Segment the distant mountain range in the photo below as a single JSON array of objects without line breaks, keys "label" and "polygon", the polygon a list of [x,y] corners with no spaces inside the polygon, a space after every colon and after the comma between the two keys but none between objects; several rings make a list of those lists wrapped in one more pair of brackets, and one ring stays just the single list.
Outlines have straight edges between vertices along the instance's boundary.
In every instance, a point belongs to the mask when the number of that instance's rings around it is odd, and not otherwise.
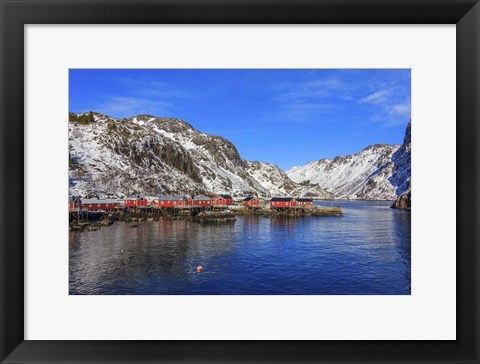
[{"label": "distant mountain range", "polygon": [[227,139],[200,132],[184,121],[171,118],[160,118],[150,115],[140,115],[126,119],[117,119],[97,113],[89,113],[88,117],[84,114],[70,114],[69,129],[70,171],[70,193],[85,196],[105,195],[110,196],[123,196],[137,194],[156,196],[160,193],[168,194],[228,193],[238,197],[252,195],[267,197],[274,195],[302,195],[309,194],[314,197],[329,198],[333,196],[317,186],[303,185],[291,181],[283,170],[272,164],[246,161],[241,158],[235,146]]},{"label": "distant mountain range", "polygon": [[87,197],[99,196],[120,197],[138,194],[150,196],[169,194],[227,193],[237,197],[256,195],[260,197],[283,196],[308,196],[321,199],[344,198],[393,200],[404,191],[410,180],[410,142],[401,146],[375,145],[351,156],[338,157],[330,161],[325,159],[310,163],[302,167],[296,167],[286,172],[274,164],[242,159],[234,145],[224,138],[203,133],[184,121],[172,118],[160,118],[150,115],[140,115],[131,118],[117,119],[98,113],[92,112],[84,114],[69,114],[69,175],[70,193]]},{"label": "distant mountain range", "polygon": [[320,186],[340,199],[392,200],[410,188],[411,162],[411,123],[409,123],[405,135],[403,145],[394,145],[378,144],[366,147],[361,151],[354,154],[330,159],[321,159],[299,167],[294,167],[287,171],[287,175],[294,181],[298,183],[306,183]]}]

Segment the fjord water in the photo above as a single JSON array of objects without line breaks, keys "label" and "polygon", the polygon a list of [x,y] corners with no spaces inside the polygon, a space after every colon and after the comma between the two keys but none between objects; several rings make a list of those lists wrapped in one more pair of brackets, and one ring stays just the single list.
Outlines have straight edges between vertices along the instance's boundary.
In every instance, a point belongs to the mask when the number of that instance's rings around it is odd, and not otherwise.
[{"label": "fjord water", "polygon": [[[132,294],[136,295],[155,294],[234,294],[356,295],[411,294],[411,236],[410,213],[389,208],[390,202],[342,201],[324,202],[320,205],[340,205],[345,216],[331,217],[270,218],[238,215],[235,223],[203,225],[188,221],[166,220],[132,223],[119,222],[96,231],[70,232],[70,294]],[[203,272],[197,274],[196,267],[203,266]]]}]

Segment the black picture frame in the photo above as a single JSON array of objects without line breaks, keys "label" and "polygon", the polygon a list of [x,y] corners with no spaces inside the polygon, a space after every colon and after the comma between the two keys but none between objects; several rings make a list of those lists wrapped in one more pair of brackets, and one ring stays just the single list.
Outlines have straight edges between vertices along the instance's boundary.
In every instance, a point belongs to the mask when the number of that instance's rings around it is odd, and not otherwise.
[{"label": "black picture frame", "polygon": [[[479,199],[480,53],[480,5],[477,0],[283,0],[279,1],[229,0],[220,1],[208,0],[189,1],[131,0],[75,0],[0,0],[1,33],[0,168],[0,240],[1,266],[0,359],[2,363],[85,363],[102,362],[117,363],[168,362],[197,363],[201,362],[252,363],[284,362],[401,363],[479,363]],[[456,178],[457,248],[457,341],[162,341],[24,341],[24,167],[24,24],[156,24],[160,23],[191,23],[292,24],[456,24],[457,96],[456,144],[457,162]],[[446,192],[453,198],[453,191]]]}]

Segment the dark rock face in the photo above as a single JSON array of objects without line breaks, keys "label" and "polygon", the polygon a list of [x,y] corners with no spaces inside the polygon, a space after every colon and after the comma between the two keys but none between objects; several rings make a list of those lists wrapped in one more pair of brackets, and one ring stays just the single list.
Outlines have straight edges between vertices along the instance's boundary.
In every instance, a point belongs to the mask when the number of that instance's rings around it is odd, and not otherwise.
[{"label": "dark rock face", "polygon": [[392,157],[394,164],[392,176],[390,178],[391,183],[397,187],[396,191],[399,196],[391,207],[396,209],[411,210],[411,120],[407,127],[403,144]]},{"label": "dark rock face", "polygon": [[202,177],[201,179],[200,172],[194,162],[187,151],[182,148],[175,147],[166,143],[165,143],[159,147],[157,144],[152,150],[155,156],[165,163],[169,166],[178,170],[184,173],[190,177],[194,181],[200,183],[202,182]]},{"label": "dark rock face", "polygon": [[396,192],[399,197],[402,194],[410,188],[411,178],[411,120],[407,127],[403,143],[399,149],[394,153],[392,157],[393,163],[392,175],[389,179],[392,185],[396,187]]},{"label": "dark rock face", "polygon": [[408,190],[398,197],[391,207],[392,208],[394,208],[404,210],[410,210],[411,208],[411,190]]}]

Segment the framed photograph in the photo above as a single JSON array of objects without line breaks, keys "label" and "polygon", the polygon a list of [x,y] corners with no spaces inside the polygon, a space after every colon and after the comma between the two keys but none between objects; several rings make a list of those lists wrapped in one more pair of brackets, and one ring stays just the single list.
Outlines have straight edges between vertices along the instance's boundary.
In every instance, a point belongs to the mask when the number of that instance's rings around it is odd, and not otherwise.
[{"label": "framed photograph", "polygon": [[370,362],[403,363],[420,362],[479,363],[478,268],[480,14],[479,1],[346,1],[256,2],[84,1],[2,1],[1,196],[1,363],[60,362]]}]

